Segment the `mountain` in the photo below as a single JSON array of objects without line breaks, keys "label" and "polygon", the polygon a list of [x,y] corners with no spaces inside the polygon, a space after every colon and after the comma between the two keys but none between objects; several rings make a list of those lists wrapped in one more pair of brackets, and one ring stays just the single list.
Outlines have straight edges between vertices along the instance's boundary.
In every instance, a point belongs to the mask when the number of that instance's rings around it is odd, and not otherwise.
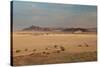
[{"label": "mountain", "polygon": [[91,32],[97,32],[97,28],[89,28],[87,29]]},{"label": "mountain", "polygon": [[24,28],[23,31],[52,31],[52,28],[46,27],[41,27],[33,25],[27,28]]},{"label": "mountain", "polygon": [[69,32],[81,31],[84,32],[97,32],[97,28],[63,28],[57,27],[59,28],[46,27],[42,27],[33,25],[27,28],[22,29],[22,31],[56,31]]}]

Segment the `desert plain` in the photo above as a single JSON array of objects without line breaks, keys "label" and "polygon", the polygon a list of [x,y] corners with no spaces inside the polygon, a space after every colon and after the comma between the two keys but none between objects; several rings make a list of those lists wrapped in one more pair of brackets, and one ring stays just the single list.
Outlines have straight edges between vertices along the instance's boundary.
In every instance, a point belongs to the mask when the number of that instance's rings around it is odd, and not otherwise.
[{"label": "desert plain", "polygon": [[95,33],[74,33],[58,32],[38,32],[30,31],[32,32],[27,31],[21,32],[22,31],[18,32],[13,32],[12,37],[12,54],[13,62],[12,60],[13,65],[17,66],[22,65],[26,65],[35,64],[33,65],[42,64],[47,64],[64,63],[77,62],[92,61],[96,61],[97,59],[97,34]]}]

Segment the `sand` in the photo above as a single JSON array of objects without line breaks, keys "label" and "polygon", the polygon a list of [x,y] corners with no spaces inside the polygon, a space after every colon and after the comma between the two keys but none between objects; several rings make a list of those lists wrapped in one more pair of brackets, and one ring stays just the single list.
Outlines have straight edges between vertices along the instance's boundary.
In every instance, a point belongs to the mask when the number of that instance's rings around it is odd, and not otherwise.
[{"label": "sand", "polygon": [[[62,63],[67,61],[63,59],[65,58],[61,59],[57,59],[56,57],[57,61],[54,62],[53,59],[54,57],[59,56],[58,58],[61,58],[66,56],[66,57],[68,56],[69,58],[71,54],[72,56],[74,53],[74,56],[78,54],[79,54],[80,57],[83,56],[84,59],[84,54],[86,54],[86,56],[91,56],[91,57],[96,60],[97,43],[97,35],[95,33],[91,34],[81,34],[83,33],[79,34],[65,33],[51,33],[47,34],[38,32],[38,36],[37,33],[31,32],[14,32],[13,35],[13,49],[12,47],[13,53],[13,57],[19,58],[20,56],[24,56],[25,58],[21,60],[21,62],[24,61],[25,61],[25,60],[27,57],[31,59],[31,58],[35,58],[35,60],[37,55],[38,57],[39,58],[45,59],[45,58],[49,56],[42,54],[44,55],[41,55],[44,51],[50,53],[49,58],[49,59],[52,59],[52,61],[50,60],[50,63],[54,63],[58,62],[59,63],[59,62]],[[30,62],[26,63],[27,62],[19,64],[15,61],[17,59],[14,59],[14,63],[16,65],[21,65],[30,64],[28,63]],[[35,62],[32,61],[31,64],[42,64],[42,63],[39,59],[39,61]],[[61,51],[60,47],[64,47],[65,50],[63,51]],[[87,61],[90,60],[92,60],[91,58],[89,59],[89,57]],[[94,56],[92,57],[91,54],[95,55]],[[61,60],[62,61],[57,62],[59,61],[57,60]],[[73,63],[73,60],[69,61],[71,62],[72,61]],[[36,54],[36,55],[32,55],[32,54]],[[46,62],[43,63],[44,65]],[[93,58],[93,57],[95,56],[95,58]],[[54,46],[56,45],[57,47]],[[77,60],[80,61],[82,60]],[[56,52],[58,51],[58,53]],[[81,53],[82,55],[80,55]],[[41,54],[38,54],[39,53]],[[57,53],[57,56],[56,54]],[[69,53],[69,56],[68,55]],[[32,56],[34,57],[31,57]],[[67,60],[68,62],[68,59]],[[85,62],[85,59],[84,60]]]}]

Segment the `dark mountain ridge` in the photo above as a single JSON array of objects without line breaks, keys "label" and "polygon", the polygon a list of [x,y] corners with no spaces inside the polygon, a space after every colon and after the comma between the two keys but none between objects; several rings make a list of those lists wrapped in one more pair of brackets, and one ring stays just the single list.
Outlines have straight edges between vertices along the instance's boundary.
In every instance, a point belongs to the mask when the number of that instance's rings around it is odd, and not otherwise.
[{"label": "dark mountain ridge", "polygon": [[81,31],[84,32],[97,32],[97,28],[63,28],[57,27],[59,28],[46,27],[42,27],[33,25],[27,28],[22,29],[22,31],[56,31],[69,32]]}]

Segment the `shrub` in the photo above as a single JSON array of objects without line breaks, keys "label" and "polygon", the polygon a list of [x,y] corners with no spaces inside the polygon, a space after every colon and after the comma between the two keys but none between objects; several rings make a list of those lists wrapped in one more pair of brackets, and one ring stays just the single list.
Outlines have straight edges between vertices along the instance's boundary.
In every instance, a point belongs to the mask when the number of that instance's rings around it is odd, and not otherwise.
[{"label": "shrub", "polygon": [[28,49],[25,49],[25,51],[28,51]]},{"label": "shrub", "polygon": [[56,48],[59,46],[55,45],[53,46]]},{"label": "shrub", "polygon": [[88,47],[90,46],[86,43],[84,43],[86,47]]},{"label": "shrub", "polygon": [[82,45],[78,45],[78,47],[82,47]]},{"label": "shrub", "polygon": [[62,46],[60,46],[61,51],[65,51],[65,48]]},{"label": "shrub", "polygon": [[44,55],[46,52],[43,52]]},{"label": "shrub", "polygon": [[33,51],[36,51],[36,49],[33,49]]},{"label": "shrub", "polygon": [[16,50],[16,54],[17,53],[21,52],[21,50]]},{"label": "shrub", "polygon": [[48,48],[45,48],[45,50],[48,50]]},{"label": "shrub", "polygon": [[48,52],[45,54],[49,55],[51,53]]},{"label": "shrub", "polygon": [[60,50],[57,50],[57,53],[60,53]]}]

